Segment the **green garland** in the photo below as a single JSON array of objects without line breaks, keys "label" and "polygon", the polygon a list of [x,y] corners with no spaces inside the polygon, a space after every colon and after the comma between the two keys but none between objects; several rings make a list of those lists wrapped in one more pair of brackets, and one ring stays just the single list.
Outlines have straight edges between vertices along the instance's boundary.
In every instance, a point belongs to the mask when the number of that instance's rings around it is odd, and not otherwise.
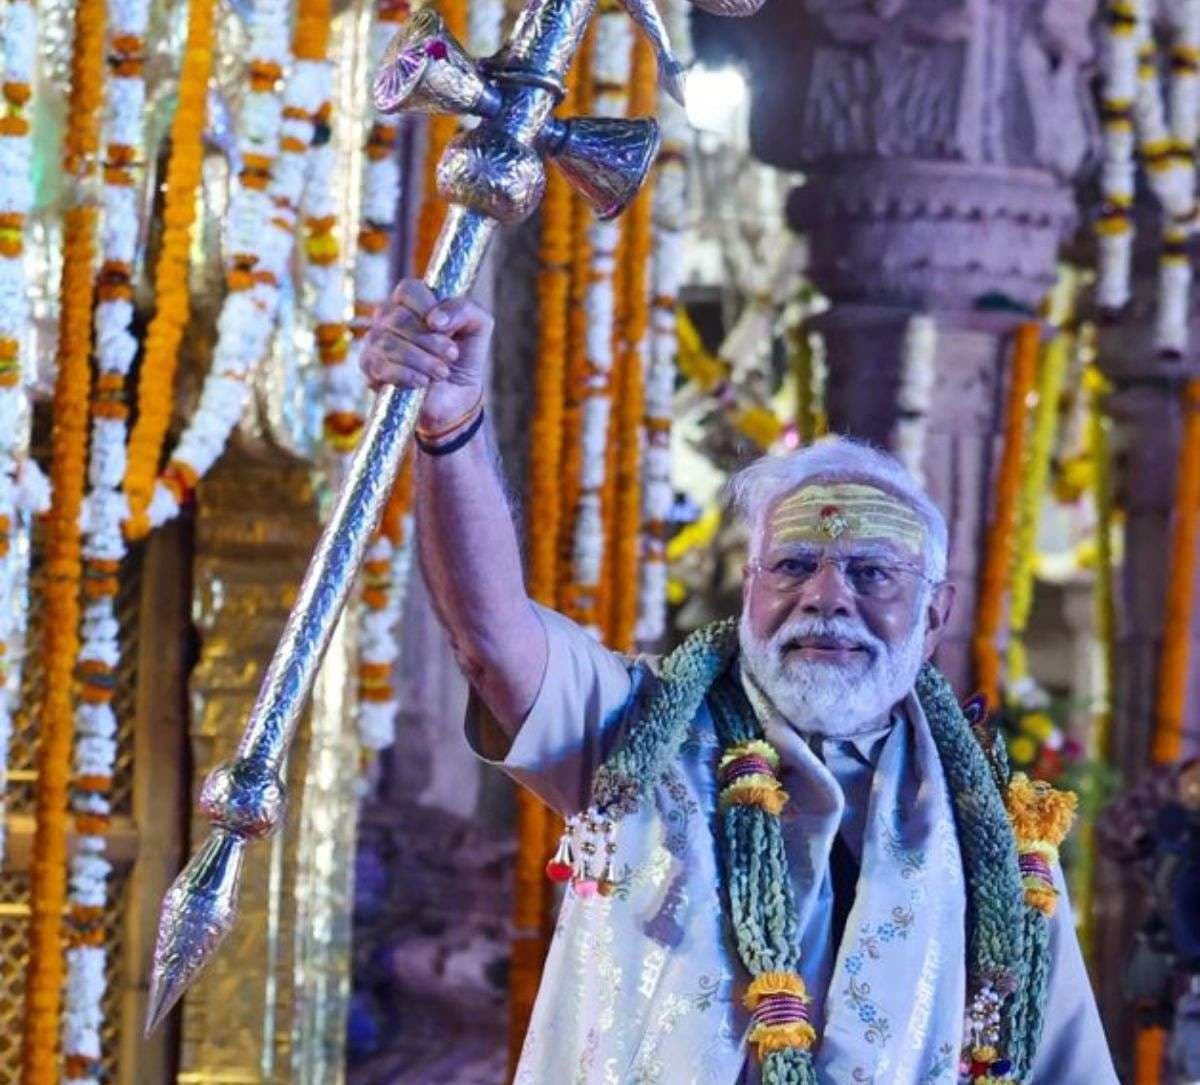
[{"label": "green garland", "polygon": [[[989,998],[1001,1000],[1000,1039],[1012,1071],[979,1075],[981,1081],[1018,1080],[1029,1071],[1041,1032],[1049,962],[1047,917],[1025,903],[1018,865],[1017,845],[1002,798],[1009,771],[1001,753],[971,729],[947,681],[929,664],[918,675],[916,690],[949,784],[966,883],[968,920],[968,1011]],[[739,647],[737,621],[730,619],[699,629],[666,658],[638,721],[594,776],[593,805],[604,815],[619,818],[635,811],[642,796],[677,760],[706,697],[720,738],[726,748],[762,738],[762,727],[736,680],[727,673]],[[739,957],[753,978],[774,972],[798,972],[798,920],[779,819],[756,805],[730,805],[721,815],[720,833],[730,917]],[[814,1085],[816,1079],[810,1050],[793,1047],[768,1052],[763,1059],[763,1085]]]}]

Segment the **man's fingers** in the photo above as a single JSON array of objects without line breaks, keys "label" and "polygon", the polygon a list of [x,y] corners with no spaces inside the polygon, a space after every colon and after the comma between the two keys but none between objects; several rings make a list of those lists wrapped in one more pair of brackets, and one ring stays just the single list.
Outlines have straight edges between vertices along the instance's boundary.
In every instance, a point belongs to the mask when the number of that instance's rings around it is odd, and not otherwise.
[{"label": "man's fingers", "polygon": [[423,318],[438,302],[437,296],[433,292],[423,281],[416,279],[403,279],[392,293],[392,301],[411,311],[418,317]]},{"label": "man's fingers", "polygon": [[439,303],[424,316],[426,324],[437,331],[448,335],[475,334],[485,333],[491,330],[493,322],[491,315],[469,298],[453,298]]},{"label": "man's fingers", "polygon": [[369,344],[363,351],[361,366],[365,376],[372,381],[418,387],[424,387],[435,381],[445,379],[449,374],[449,368],[441,358],[413,346],[398,354],[388,354]]},{"label": "man's fingers", "polygon": [[449,362],[457,361],[459,351],[457,344],[448,335],[416,331],[411,324],[401,322],[397,326],[390,317],[369,329],[367,342],[388,355],[404,349],[410,344],[430,354]]}]

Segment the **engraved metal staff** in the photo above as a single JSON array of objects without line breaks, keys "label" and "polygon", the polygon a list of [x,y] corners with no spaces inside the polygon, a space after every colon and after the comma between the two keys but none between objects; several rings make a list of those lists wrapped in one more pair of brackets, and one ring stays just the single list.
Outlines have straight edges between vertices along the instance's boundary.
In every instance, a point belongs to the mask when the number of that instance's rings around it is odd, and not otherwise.
[{"label": "engraved metal staff", "polygon": [[[389,47],[375,82],[375,103],[380,110],[473,114],[483,121],[452,140],[438,166],[438,191],[451,205],[424,280],[440,299],[468,291],[496,226],[521,221],[536,208],[546,183],[542,155],[552,158],[602,218],[614,217],[634,198],[652,163],[659,143],[654,119],[584,118],[557,120],[550,115],[562,96],[565,76],[598,0],[529,0],[500,53],[477,63],[447,31],[439,14],[427,7],[407,21]],[[320,539],[234,758],[214,769],[201,788],[200,805],[213,830],[167,892],[161,910],[148,1009],[147,1033],[163,1019],[233,926],[244,851],[248,841],[268,836],[281,824],[286,800],[282,769],[306,698],[393,482],[423,401],[423,391],[390,387],[379,395],[329,521]],[[663,86],[678,98],[680,73],[653,0],[621,0],[656,49]],[[762,0],[739,0],[750,10]]]}]

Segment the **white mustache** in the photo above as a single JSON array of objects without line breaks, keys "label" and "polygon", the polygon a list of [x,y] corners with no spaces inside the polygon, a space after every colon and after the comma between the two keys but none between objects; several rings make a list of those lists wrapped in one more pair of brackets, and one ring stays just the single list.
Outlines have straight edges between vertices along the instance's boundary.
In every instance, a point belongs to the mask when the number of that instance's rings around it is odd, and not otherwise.
[{"label": "white mustache", "polygon": [[874,658],[881,654],[886,654],[887,648],[883,641],[876,637],[859,621],[850,618],[834,617],[830,618],[798,618],[777,631],[771,638],[770,646],[773,651],[781,651],[789,642],[810,638],[832,638],[865,650]]}]

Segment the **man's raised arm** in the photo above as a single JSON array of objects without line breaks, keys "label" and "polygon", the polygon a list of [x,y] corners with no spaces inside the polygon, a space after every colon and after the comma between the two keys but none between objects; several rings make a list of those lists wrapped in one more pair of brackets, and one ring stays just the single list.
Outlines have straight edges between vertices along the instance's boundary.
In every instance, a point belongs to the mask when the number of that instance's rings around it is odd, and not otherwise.
[{"label": "man's raised arm", "polygon": [[436,611],[447,631],[460,666],[503,730],[514,736],[534,702],[542,682],[548,657],[546,632],[525,591],[517,537],[495,457],[482,419],[484,371],[493,325],[491,316],[468,298],[439,301],[422,281],[403,280],[367,335],[362,356],[362,370],[373,383],[428,388],[417,430],[415,511],[422,566]]}]

